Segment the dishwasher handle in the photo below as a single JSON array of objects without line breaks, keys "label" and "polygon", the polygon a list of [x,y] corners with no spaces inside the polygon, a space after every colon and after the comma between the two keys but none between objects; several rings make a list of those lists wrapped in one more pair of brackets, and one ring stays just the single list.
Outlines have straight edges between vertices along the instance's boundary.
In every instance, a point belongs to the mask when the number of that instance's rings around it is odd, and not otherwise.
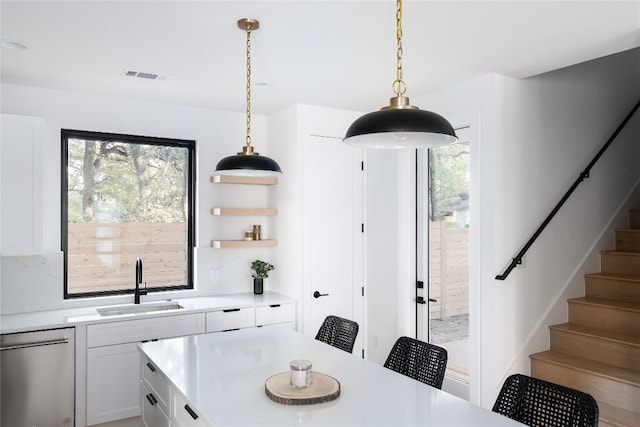
[{"label": "dishwasher handle", "polygon": [[66,344],[70,343],[68,338],[60,338],[62,339],[57,339],[28,343],[12,345],[4,346],[0,347],[0,351],[10,350],[14,350],[28,348],[43,346],[49,345]]}]

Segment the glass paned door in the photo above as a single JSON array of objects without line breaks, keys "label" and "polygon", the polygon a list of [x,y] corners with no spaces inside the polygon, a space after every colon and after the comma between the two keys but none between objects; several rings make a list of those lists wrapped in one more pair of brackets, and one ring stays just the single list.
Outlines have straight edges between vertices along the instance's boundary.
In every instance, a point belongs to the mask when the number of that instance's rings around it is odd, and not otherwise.
[{"label": "glass paned door", "polygon": [[469,367],[468,356],[469,324],[469,243],[470,221],[469,199],[470,185],[470,154],[465,129],[456,129],[460,142],[452,145],[423,151],[418,157],[419,182],[418,189],[418,278],[424,282],[424,287],[417,292],[423,298],[418,298],[418,338],[446,348],[449,354],[447,375],[468,382]]}]

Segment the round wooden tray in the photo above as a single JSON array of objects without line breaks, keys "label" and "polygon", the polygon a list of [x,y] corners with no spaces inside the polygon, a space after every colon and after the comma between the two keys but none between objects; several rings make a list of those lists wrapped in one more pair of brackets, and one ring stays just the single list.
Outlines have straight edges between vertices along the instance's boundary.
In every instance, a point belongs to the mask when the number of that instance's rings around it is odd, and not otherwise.
[{"label": "round wooden tray", "polygon": [[265,391],[267,396],[272,400],[278,403],[288,405],[300,405],[322,403],[334,400],[340,395],[340,383],[332,377],[318,372],[314,372],[314,378],[311,386],[303,388],[297,388],[290,385],[290,374],[288,371],[273,375],[266,380],[265,385]]}]

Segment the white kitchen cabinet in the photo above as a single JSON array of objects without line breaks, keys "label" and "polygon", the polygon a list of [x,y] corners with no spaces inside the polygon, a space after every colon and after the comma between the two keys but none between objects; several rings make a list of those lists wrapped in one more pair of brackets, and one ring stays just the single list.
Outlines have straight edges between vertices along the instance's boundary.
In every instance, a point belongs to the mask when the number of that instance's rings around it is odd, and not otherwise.
[{"label": "white kitchen cabinet", "polygon": [[87,426],[140,415],[139,391],[140,365],[140,357],[136,342],[88,349],[87,360]]},{"label": "white kitchen cabinet", "polygon": [[200,313],[187,314],[144,319],[102,323],[87,326],[87,425],[91,425],[141,415],[141,361],[137,346],[139,342],[201,333],[205,333],[205,313]]},{"label": "white kitchen cabinet", "polygon": [[141,365],[143,385],[144,383],[147,388],[154,396],[152,400],[156,401],[158,406],[167,414],[170,414],[170,384],[166,378],[155,366],[148,358],[144,357],[142,361],[142,367]]},{"label": "white kitchen cabinet", "polygon": [[172,390],[173,405],[172,412],[172,426],[187,427],[211,427],[202,417],[196,409],[186,400],[182,394],[173,389]]},{"label": "white kitchen cabinet", "polygon": [[294,329],[294,303],[287,303],[285,304],[272,304],[274,305],[256,307],[256,311],[255,315],[256,319],[256,326],[262,326],[278,324],[285,324]]},{"label": "white kitchen cabinet", "polygon": [[96,324],[87,326],[87,348],[131,342],[139,342],[147,340],[166,338],[201,333],[205,332],[204,313],[194,313],[181,315],[167,316],[138,320],[133,320]]},{"label": "white kitchen cabinet", "polygon": [[154,393],[148,389],[147,385],[143,383],[141,388],[142,392],[142,420],[144,425],[148,427],[168,427],[171,425],[169,417],[159,405]]},{"label": "white kitchen cabinet", "polygon": [[248,307],[246,308],[238,308],[228,309],[210,312],[206,314],[206,333],[233,330],[252,327],[255,327],[255,307]]},{"label": "white kitchen cabinet", "polygon": [[0,178],[1,190],[0,194],[1,216],[0,238],[1,244],[0,253],[5,256],[39,255],[43,253],[43,160],[44,120],[40,118],[1,114],[0,159]]}]

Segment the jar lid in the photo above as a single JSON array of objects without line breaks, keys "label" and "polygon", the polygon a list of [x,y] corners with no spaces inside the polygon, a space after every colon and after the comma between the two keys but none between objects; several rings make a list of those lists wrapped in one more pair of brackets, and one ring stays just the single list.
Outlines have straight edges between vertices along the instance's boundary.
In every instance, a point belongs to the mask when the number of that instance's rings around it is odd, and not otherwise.
[{"label": "jar lid", "polygon": [[303,371],[311,369],[312,365],[312,362],[308,360],[294,360],[290,362],[290,368],[293,370],[299,371]]}]

